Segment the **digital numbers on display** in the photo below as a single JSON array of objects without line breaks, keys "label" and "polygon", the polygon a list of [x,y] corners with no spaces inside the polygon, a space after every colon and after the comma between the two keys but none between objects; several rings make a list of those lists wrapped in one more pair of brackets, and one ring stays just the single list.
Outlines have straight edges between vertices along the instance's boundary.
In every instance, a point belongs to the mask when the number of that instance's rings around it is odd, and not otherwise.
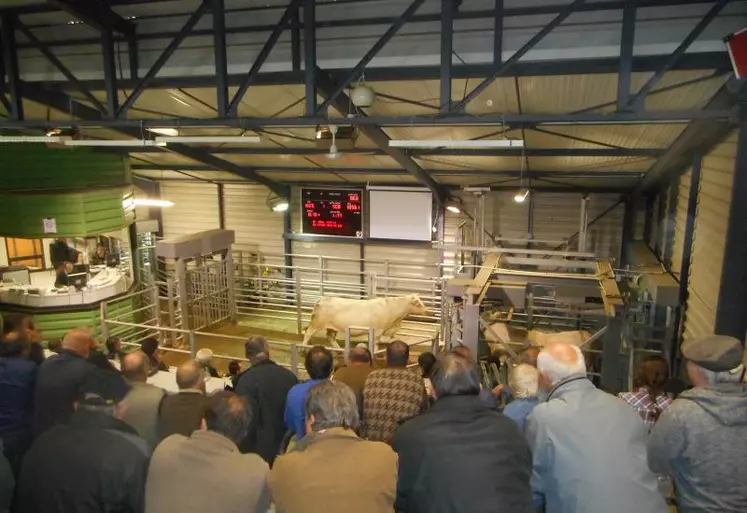
[{"label": "digital numbers on display", "polygon": [[337,190],[309,189],[302,189],[302,213],[303,233],[308,234],[353,237],[363,237],[362,191],[345,189]]}]

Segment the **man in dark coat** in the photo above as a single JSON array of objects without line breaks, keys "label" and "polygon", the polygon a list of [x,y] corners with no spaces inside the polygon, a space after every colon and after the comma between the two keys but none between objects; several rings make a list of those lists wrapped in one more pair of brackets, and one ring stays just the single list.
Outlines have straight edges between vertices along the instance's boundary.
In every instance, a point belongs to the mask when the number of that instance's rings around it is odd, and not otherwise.
[{"label": "man in dark coat", "polygon": [[91,333],[84,329],[74,329],[66,334],[62,342],[62,350],[57,354],[50,357],[40,366],[37,377],[34,400],[35,407],[34,426],[34,432],[37,437],[55,425],[66,423],[73,412],[73,404],[87,373],[94,368],[87,360],[91,347],[94,343]]},{"label": "man in dark coat", "polygon": [[395,510],[410,513],[534,513],[530,484],[532,469],[532,458],[527,443],[514,422],[479,400],[480,380],[473,361],[450,352],[440,358],[433,372],[432,379],[436,402],[430,409],[400,426],[392,444],[399,457],[398,485]]},{"label": "man in dark coat", "polygon": [[246,356],[252,366],[240,375],[236,384],[235,393],[249,399],[253,413],[252,424],[248,436],[238,445],[242,453],[255,452],[270,464],[274,462],[285,434],[284,413],[287,395],[290,389],[299,382],[290,371],[281,367],[271,360],[268,342],[264,337],[251,337],[245,344]]},{"label": "man in dark coat", "polygon": [[142,513],[145,480],[150,451],[147,443],[127,424],[120,420],[123,410],[120,403],[127,393],[128,388],[121,375],[94,368],[86,377],[75,405],[75,410],[67,424],[54,426],[37,439],[24,460],[18,483],[18,513]]}]

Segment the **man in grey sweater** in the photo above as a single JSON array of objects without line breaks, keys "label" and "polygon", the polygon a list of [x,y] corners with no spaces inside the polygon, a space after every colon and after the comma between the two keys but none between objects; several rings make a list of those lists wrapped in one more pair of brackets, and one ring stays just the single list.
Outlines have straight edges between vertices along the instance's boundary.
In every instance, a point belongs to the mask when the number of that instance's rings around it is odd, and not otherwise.
[{"label": "man in grey sweater", "polygon": [[744,349],[740,341],[731,337],[713,335],[704,338],[687,340],[682,346],[682,353],[687,360],[687,371],[694,388],[681,394],[662,414],[652,431],[648,443],[648,461],[652,471],[673,476],[676,487],[676,499],[679,513],[743,513],[747,511],[747,481],[742,470],[747,456],[747,388],[743,382],[745,372],[744,361]]}]

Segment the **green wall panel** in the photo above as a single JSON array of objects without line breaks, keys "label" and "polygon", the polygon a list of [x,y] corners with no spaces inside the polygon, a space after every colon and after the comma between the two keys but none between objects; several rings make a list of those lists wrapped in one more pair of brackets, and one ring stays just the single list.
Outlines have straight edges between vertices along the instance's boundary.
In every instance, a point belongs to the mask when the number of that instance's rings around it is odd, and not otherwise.
[{"label": "green wall panel", "polygon": [[51,193],[9,193],[0,191],[0,236],[31,238],[54,237],[55,235],[45,234],[43,228],[43,219],[48,218],[55,218],[57,227],[57,236],[88,236],[123,228],[135,221],[135,209],[132,203],[133,195],[132,186],[120,187],[96,189],[79,192]]},{"label": "green wall panel", "polygon": [[130,185],[132,180],[129,164],[126,156],[96,151],[90,148],[51,148],[39,143],[21,143],[19,144],[3,144],[0,148],[0,190],[29,191],[63,189],[72,190],[93,187],[108,187]]}]

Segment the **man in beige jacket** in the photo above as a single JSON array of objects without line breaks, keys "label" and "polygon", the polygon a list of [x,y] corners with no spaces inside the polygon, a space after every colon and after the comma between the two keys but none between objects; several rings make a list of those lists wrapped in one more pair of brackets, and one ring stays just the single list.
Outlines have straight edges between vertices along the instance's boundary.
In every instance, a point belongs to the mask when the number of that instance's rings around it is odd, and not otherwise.
[{"label": "man in beige jacket", "polygon": [[209,397],[209,407],[201,429],[193,432],[189,438],[178,434],[168,437],[158,446],[151,459],[145,491],[145,513],[169,513],[195,511],[230,513],[265,513],[269,505],[266,481],[269,465],[256,454],[241,454],[236,446],[247,434],[251,420],[250,407],[244,399],[230,392],[219,392]]},{"label": "man in beige jacket", "polygon": [[350,387],[340,382],[324,380],[313,386],[308,393],[305,404],[306,424],[306,436],[298,442],[294,450],[277,458],[269,477],[268,482],[277,513],[392,513],[396,491],[397,471],[397,456],[387,444],[362,440],[355,433],[359,420],[356,398]]}]

